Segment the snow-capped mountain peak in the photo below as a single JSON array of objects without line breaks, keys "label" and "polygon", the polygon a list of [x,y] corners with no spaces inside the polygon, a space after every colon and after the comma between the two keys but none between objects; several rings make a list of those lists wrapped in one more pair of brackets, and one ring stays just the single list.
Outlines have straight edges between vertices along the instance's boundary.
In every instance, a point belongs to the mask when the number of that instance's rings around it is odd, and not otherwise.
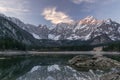
[{"label": "snow-capped mountain peak", "polygon": [[111,24],[112,22],[112,20],[110,18],[104,21],[106,24]]},{"label": "snow-capped mountain peak", "polygon": [[90,25],[94,25],[99,24],[103,21],[99,20],[98,20],[92,16],[87,16],[87,17],[79,21],[79,25],[86,25],[84,24]]},{"label": "snow-capped mountain peak", "polygon": [[88,16],[85,18],[83,19],[90,20],[97,19],[93,16]]},{"label": "snow-capped mountain peak", "polygon": [[4,14],[0,13],[0,17],[6,17]]}]

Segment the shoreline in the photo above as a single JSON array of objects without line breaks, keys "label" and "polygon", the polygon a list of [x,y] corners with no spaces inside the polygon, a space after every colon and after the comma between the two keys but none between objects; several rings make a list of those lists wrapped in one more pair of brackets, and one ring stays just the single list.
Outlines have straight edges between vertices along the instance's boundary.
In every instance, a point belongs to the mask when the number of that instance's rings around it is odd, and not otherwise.
[{"label": "shoreline", "polygon": [[58,52],[54,51],[49,51],[51,52],[45,51],[41,52],[35,51],[0,51],[0,56],[16,56],[29,55],[120,55],[120,52],[102,52],[88,51],[56,51]]}]

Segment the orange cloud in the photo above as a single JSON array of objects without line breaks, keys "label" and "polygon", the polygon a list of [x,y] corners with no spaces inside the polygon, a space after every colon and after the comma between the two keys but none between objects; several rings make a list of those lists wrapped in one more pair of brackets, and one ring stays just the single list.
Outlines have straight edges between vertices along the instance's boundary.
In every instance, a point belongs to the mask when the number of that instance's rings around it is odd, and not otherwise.
[{"label": "orange cloud", "polygon": [[74,21],[68,16],[68,15],[63,12],[59,11],[58,10],[57,12],[55,7],[51,8],[45,8],[42,14],[46,20],[52,21],[50,22],[54,24],[63,23],[70,23]]}]

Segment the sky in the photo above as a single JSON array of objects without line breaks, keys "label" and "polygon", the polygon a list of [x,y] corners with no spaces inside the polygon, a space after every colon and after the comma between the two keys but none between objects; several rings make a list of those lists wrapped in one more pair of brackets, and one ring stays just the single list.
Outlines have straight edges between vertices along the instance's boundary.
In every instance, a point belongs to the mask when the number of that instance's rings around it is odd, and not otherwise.
[{"label": "sky", "polygon": [[111,18],[111,19],[120,23],[120,0],[0,0],[0,13],[4,14],[11,17],[15,17],[18,18],[25,23],[27,23],[37,25],[41,24],[50,26],[51,25],[57,24],[62,22],[65,23],[70,23],[79,20],[88,16],[93,16],[98,19],[103,20],[101,19],[106,19]]}]

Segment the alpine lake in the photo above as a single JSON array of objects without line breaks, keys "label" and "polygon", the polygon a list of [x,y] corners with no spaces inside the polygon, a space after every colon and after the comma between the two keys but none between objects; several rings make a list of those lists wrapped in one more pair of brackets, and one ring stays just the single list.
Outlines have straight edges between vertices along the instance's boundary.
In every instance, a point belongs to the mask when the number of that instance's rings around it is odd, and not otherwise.
[{"label": "alpine lake", "polygon": [[[112,68],[112,69],[108,71],[98,70],[94,70],[90,69],[86,71],[87,70],[83,70],[85,69],[78,70],[72,67],[71,66],[68,62],[69,60],[78,55],[92,56],[94,55],[89,52],[87,53],[89,54],[69,54],[69,51],[68,54],[55,54],[57,53],[49,54],[22,54],[22,51],[21,54],[23,55],[13,55],[15,54],[7,55],[0,54],[0,80],[100,80],[100,77],[104,75],[105,74],[115,71],[118,71],[119,69]],[[103,56],[119,61],[120,61],[120,55],[118,54],[103,54]]]}]

